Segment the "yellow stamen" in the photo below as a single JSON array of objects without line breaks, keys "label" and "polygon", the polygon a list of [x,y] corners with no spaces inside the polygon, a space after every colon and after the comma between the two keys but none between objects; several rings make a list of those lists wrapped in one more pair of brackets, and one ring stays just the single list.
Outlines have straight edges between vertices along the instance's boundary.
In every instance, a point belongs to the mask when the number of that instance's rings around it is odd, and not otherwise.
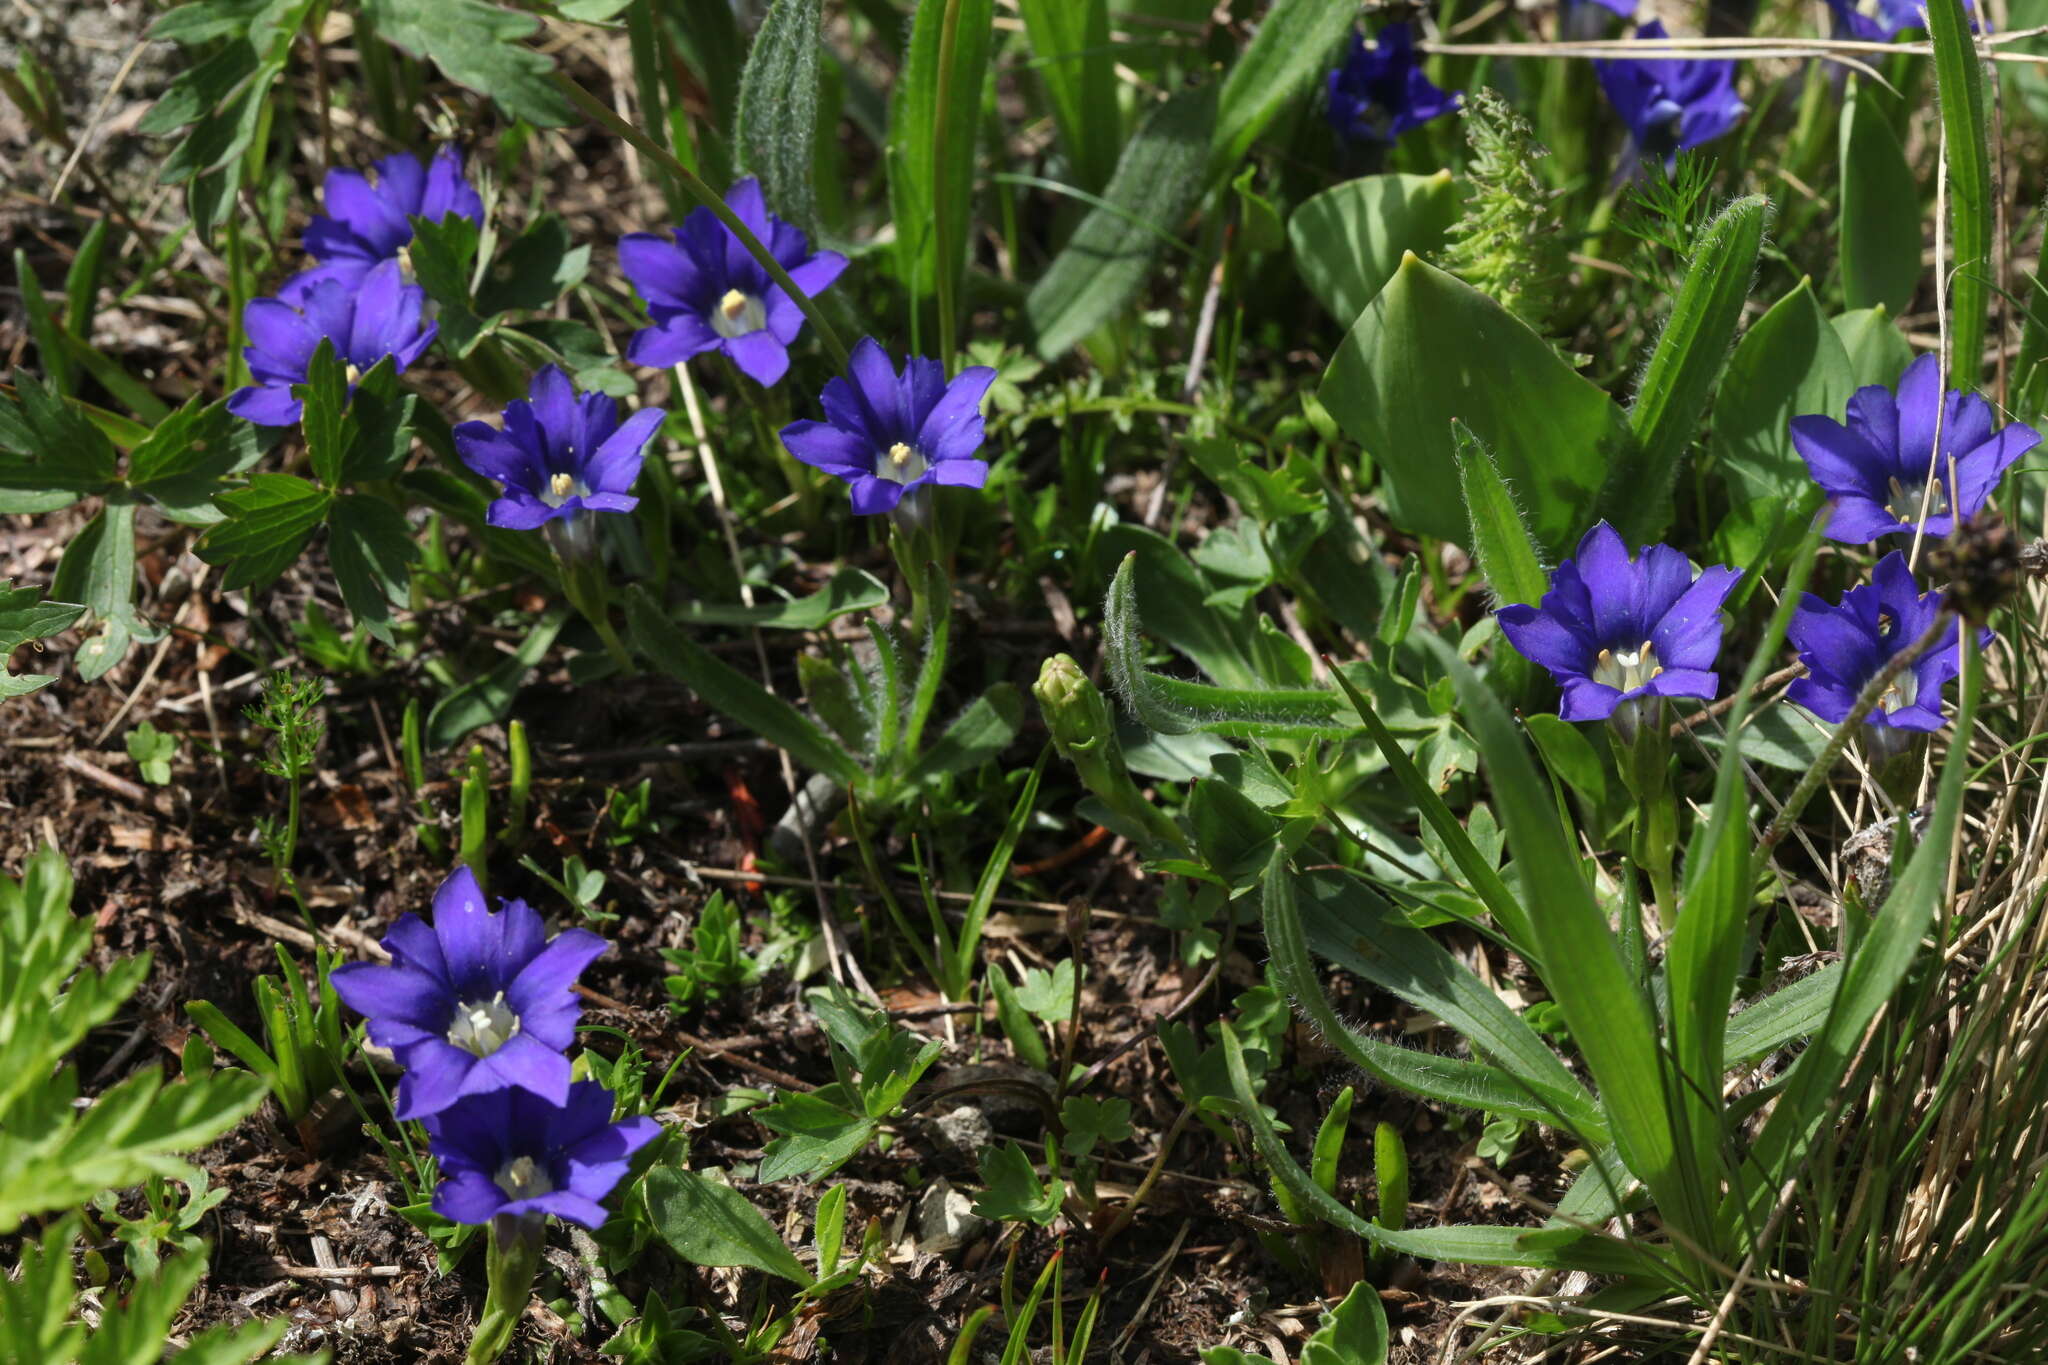
[{"label": "yellow stamen", "polygon": [[550,488],[554,496],[561,498],[565,498],[569,496],[574,486],[574,480],[572,475],[568,473],[556,473],[551,477]]},{"label": "yellow stamen", "polygon": [[719,302],[719,310],[728,321],[737,321],[747,305],[747,296],[737,289],[729,289]]},{"label": "yellow stamen", "polygon": [[894,466],[900,468],[908,462],[915,452],[905,443],[899,442],[892,445],[888,452],[888,457]]},{"label": "yellow stamen", "polygon": [[351,386],[360,382],[363,371],[353,363],[347,363],[345,367],[345,382]]}]

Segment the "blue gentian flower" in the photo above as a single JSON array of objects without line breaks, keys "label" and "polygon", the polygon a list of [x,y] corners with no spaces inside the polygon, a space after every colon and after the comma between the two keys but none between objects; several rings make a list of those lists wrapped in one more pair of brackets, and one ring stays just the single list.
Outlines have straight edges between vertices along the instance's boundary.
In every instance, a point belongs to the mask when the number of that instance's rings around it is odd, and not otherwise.
[{"label": "blue gentian flower", "polygon": [[1722,638],[1721,605],[1740,577],[1736,569],[1715,565],[1695,576],[1684,554],[1667,545],[1650,545],[1632,560],[1619,533],[1603,520],[1584,536],[1572,557],[1559,565],[1539,606],[1509,605],[1495,612],[1501,629],[1518,651],[1550,672],[1564,691],[1560,715],[1568,721],[1605,720],[1625,703],[1648,697],[1713,698],[1719,688],[1714,666]]},{"label": "blue gentian flower", "polygon": [[[1892,551],[1875,566],[1870,583],[1848,590],[1836,607],[1809,593],[1803,595],[1786,633],[1809,672],[1788,687],[1786,698],[1828,723],[1840,724],[1848,715],[1864,687],[1897,655],[1925,634],[1943,608],[1943,593],[1920,593],[1902,552]],[[1942,693],[1946,683],[1960,674],[1961,622],[1953,634],[1925,649],[1898,677],[1866,719],[1867,736],[1884,744],[1887,731],[1930,732],[1944,725]],[[1986,628],[1977,636],[1980,647],[1990,644],[1992,633]]]},{"label": "blue gentian flower", "polygon": [[279,298],[255,298],[245,306],[243,326],[250,343],[243,352],[255,383],[234,392],[226,404],[232,414],[259,425],[288,426],[300,420],[302,405],[291,388],[306,381],[309,365],[323,338],[331,342],[335,356],[346,365],[350,384],[389,354],[400,372],[416,361],[436,337],[436,324],[422,321],[426,296],[420,286],[404,284],[397,261],[388,261],[369,270],[356,288],[337,278],[318,281],[306,289],[295,303]]},{"label": "blue gentian flower", "polygon": [[465,177],[462,151],[452,145],[442,147],[427,164],[411,153],[394,154],[374,163],[375,181],[355,169],[335,168],[328,171],[322,192],[325,213],[312,219],[304,235],[304,247],[320,264],[288,281],[280,295],[295,304],[317,282],[331,278],[353,287],[378,264],[398,258],[415,235],[411,220],[418,217],[437,224],[452,213],[481,227],[484,212],[481,198]]},{"label": "blue gentian flower", "polygon": [[[1821,414],[1796,417],[1788,423],[1792,440],[1814,479],[1827,494],[1833,510],[1824,534],[1837,541],[1863,545],[1890,534],[1913,534],[1917,528],[1932,537],[1944,537],[1954,528],[1958,511],[1966,521],[1982,507],[2007,468],[2042,440],[2038,432],[2019,422],[1994,430],[1995,413],[1984,397],[1957,391],[1941,392],[1938,358],[1931,353],[1917,357],[1901,376],[1895,395],[1882,384],[1861,388],[1848,400],[1846,425]],[[1936,485],[1924,523],[1919,521],[1931,471]],[[1937,420],[1940,426],[1941,453],[1934,451]]]},{"label": "blue gentian flower", "polygon": [[628,1174],[633,1154],[660,1135],[660,1125],[653,1118],[637,1117],[613,1124],[614,1094],[594,1081],[571,1085],[562,1103],[551,1102],[524,1090],[510,1089],[468,1096],[424,1120],[441,1178],[431,1201],[434,1211],[456,1223],[485,1224],[500,1216],[535,1221],[550,1214],[594,1231],[607,1216],[601,1203]]},{"label": "blue gentian flower", "polygon": [[[1827,0],[1837,36],[1872,42],[1890,42],[1906,29],[1926,29],[1926,0]],[[1973,0],[1964,0],[1963,7],[1966,13],[1974,13]]]},{"label": "blue gentian flower", "polygon": [[578,394],[561,368],[549,365],[533,376],[529,399],[512,401],[504,410],[502,430],[482,421],[466,421],[453,430],[458,453],[469,469],[504,484],[504,495],[489,506],[486,519],[491,526],[528,530],[587,511],[626,512],[639,502],[627,493],[641,469],[646,447],[666,415],[658,408],[641,408],[621,423],[615,399],[600,393]]},{"label": "blue gentian flower", "polygon": [[581,1005],[573,988],[582,971],[608,948],[605,940],[587,930],[569,929],[549,940],[540,915],[523,901],[502,901],[492,914],[473,874],[463,867],[446,879],[435,894],[433,926],[411,913],[400,918],[384,941],[392,965],[350,964],[334,969],[330,979],[343,1002],[367,1017],[370,1041],[391,1051],[406,1069],[398,1091],[397,1117],[425,1118],[467,1097],[515,1086],[554,1106],[569,1100],[571,1069],[565,1051],[572,1043]]},{"label": "blue gentian flower", "polygon": [[1357,141],[1391,141],[1407,130],[1458,108],[1459,96],[1434,86],[1425,75],[1413,49],[1413,36],[1408,24],[1396,21],[1381,28],[1371,44],[1355,31],[1347,60],[1327,75],[1327,115],[1330,124],[1340,136]]},{"label": "blue gentian flower", "polygon": [[[1668,58],[1596,59],[1594,65],[1605,94],[1631,131],[1632,162],[1644,156],[1658,157],[1670,165],[1680,150],[1699,146],[1728,132],[1747,110],[1734,87],[1737,63],[1731,60],[1699,60]],[[1638,39],[1662,39],[1668,36],[1661,23],[1653,20],[1637,29]]]},{"label": "blue gentian flower", "polygon": [[911,489],[931,485],[982,487],[989,467],[976,453],[985,438],[980,404],[996,373],[990,367],[969,367],[948,381],[938,360],[909,356],[899,374],[879,343],[868,336],[853,348],[848,377],[829,380],[820,394],[827,421],[801,420],[782,428],[782,442],[800,460],[850,482],[852,507],[859,515],[891,512]]},{"label": "blue gentian flower", "polygon": [[[671,234],[632,234],[620,240],[620,266],[647,303],[653,325],[634,335],[627,356],[636,364],[668,368],[707,351],[721,350],[745,373],[766,387],[779,381],[789,369],[788,348],[797,338],[806,320],[800,308],[708,207],[694,209]],[[768,213],[757,180],[741,180],[726,196],[727,206],[747,225],[801,290],[813,297],[829,287],[846,268],[847,259],[833,251],[810,253],[805,233]]]}]

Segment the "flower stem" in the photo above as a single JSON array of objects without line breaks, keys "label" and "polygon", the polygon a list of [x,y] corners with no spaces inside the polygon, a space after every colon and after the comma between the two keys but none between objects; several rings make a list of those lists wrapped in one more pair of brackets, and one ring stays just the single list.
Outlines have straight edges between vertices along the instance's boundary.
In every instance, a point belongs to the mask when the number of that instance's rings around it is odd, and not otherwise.
[{"label": "flower stem", "polygon": [[465,1360],[465,1365],[491,1365],[502,1356],[529,1301],[544,1249],[545,1219],[538,1216],[517,1217],[501,1215],[491,1221],[486,1264],[488,1287],[484,1308]]},{"label": "flower stem", "polygon": [[[587,543],[578,536],[594,537],[596,528],[587,513],[579,520],[586,523],[552,539],[564,592],[572,605],[591,624],[620,672],[629,676],[633,669],[632,659],[612,624],[609,615],[609,590],[593,538]],[[561,523],[550,523],[550,530]]]},{"label": "flower stem", "polygon": [[1894,654],[1867,683],[1851,709],[1760,838],[1759,853],[1767,853],[1786,836],[1807,802],[1811,799],[1866,717],[1874,710],[1896,678],[1939,640],[1946,630],[1956,627],[1956,615],[1952,608],[1944,607],[1917,640]]}]

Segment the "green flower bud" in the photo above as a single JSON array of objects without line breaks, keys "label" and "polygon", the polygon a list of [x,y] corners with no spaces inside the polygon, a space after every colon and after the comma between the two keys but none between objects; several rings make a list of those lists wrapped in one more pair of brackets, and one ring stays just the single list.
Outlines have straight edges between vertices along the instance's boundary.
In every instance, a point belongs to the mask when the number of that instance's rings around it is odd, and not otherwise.
[{"label": "green flower bud", "polygon": [[1069,655],[1062,653],[1047,659],[1033,688],[1058,751],[1070,762],[1081,763],[1086,756],[1108,754],[1114,756],[1118,770],[1122,765],[1114,740],[1114,722],[1101,691]]}]

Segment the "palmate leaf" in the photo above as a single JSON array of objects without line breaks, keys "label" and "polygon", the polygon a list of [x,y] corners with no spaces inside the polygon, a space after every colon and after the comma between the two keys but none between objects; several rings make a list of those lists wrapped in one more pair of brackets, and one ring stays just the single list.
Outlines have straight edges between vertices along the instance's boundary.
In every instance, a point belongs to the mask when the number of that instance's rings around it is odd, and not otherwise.
[{"label": "palmate leaf", "polygon": [[10,580],[0,579],[0,698],[24,695],[54,682],[54,675],[12,673],[8,667],[8,657],[19,647],[59,634],[77,621],[87,609],[81,604],[46,601],[42,590],[34,587],[13,587]]},{"label": "palmate leaf", "polygon": [[563,127],[575,121],[572,108],[549,80],[555,66],[551,59],[524,43],[539,27],[538,19],[480,0],[367,0],[364,6],[379,36],[414,56],[433,61],[448,78],[493,99],[506,113],[543,127]]}]

